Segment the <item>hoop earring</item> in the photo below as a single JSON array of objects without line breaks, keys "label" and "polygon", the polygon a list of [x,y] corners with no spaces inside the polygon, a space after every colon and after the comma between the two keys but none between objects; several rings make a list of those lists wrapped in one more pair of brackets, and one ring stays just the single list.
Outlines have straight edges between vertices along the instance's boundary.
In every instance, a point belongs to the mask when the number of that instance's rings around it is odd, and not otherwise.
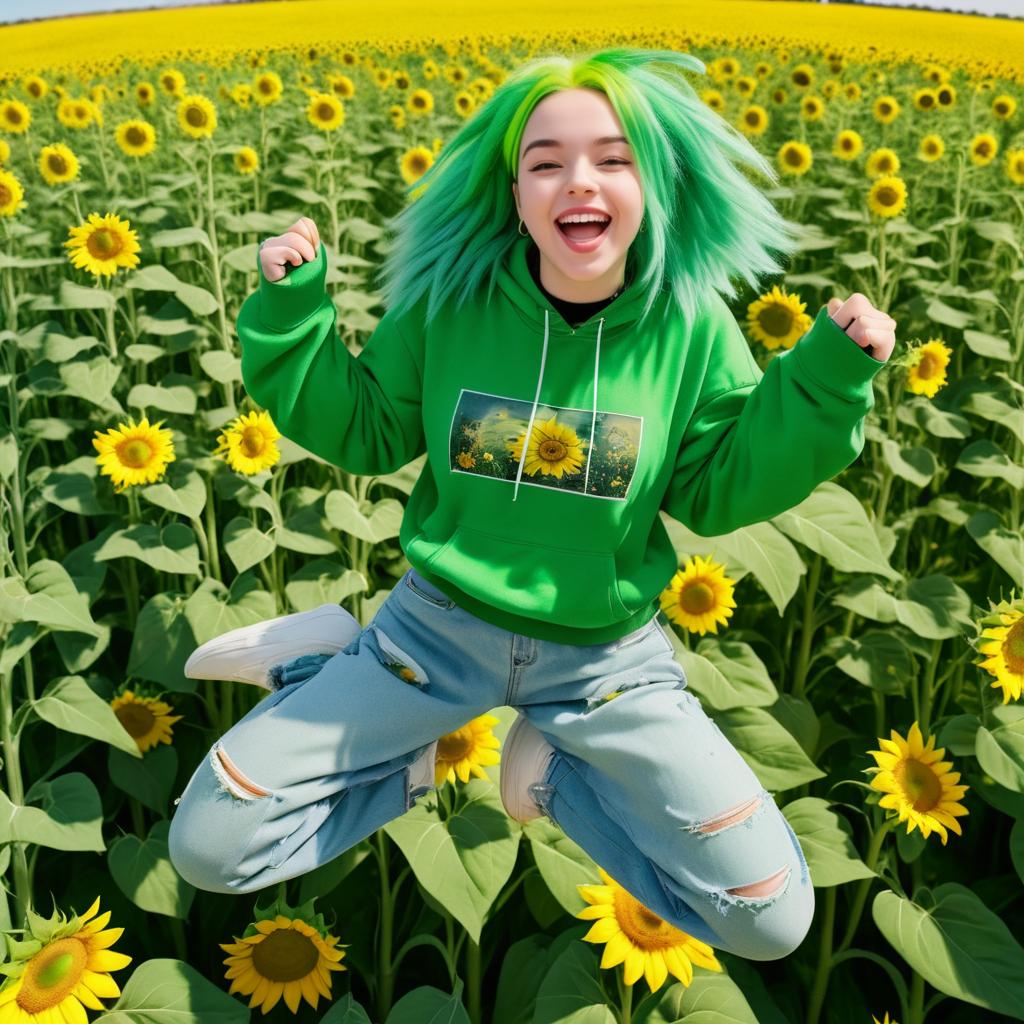
[{"label": "hoop earring", "polygon": [[522,218],[519,218],[518,227],[518,233],[523,236],[529,235],[528,231],[525,232],[521,230],[524,224]]}]

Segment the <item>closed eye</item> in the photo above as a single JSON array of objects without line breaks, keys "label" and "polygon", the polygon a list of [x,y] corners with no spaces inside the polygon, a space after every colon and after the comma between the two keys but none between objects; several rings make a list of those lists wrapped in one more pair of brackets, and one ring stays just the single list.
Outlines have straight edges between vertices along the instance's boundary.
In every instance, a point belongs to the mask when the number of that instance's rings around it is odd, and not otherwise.
[{"label": "closed eye", "polygon": [[[617,158],[610,158],[602,161],[602,164],[613,163],[625,165],[629,165],[629,161],[624,160]],[[559,165],[551,162],[544,162],[533,167],[530,171],[536,171],[548,167],[555,167]]]}]

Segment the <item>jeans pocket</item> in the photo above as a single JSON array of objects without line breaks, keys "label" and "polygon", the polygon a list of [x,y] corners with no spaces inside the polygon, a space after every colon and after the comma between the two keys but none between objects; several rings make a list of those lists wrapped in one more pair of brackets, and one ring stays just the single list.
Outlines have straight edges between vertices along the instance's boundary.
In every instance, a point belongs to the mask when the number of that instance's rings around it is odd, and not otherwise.
[{"label": "jeans pocket", "polygon": [[412,568],[404,576],[404,592],[410,592],[419,599],[441,610],[452,610],[455,606],[455,602],[442,591],[424,578]]},{"label": "jeans pocket", "polygon": [[641,641],[650,634],[658,629],[658,623],[656,617],[649,621],[635,630],[612,642],[608,649],[612,652],[618,651],[631,646]]}]

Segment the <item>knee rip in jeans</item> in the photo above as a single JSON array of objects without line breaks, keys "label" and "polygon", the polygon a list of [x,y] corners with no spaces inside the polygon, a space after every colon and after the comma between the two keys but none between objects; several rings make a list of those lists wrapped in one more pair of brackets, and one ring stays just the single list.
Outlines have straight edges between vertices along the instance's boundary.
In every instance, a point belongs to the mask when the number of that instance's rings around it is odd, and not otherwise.
[{"label": "knee rip in jeans", "polygon": [[399,678],[405,682],[422,686],[426,685],[429,681],[427,674],[414,658],[402,649],[376,625],[372,627],[376,640],[376,646],[381,663]]},{"label": "knee rip in jeans", "polygon": [[210,753],[210,761],[216,776],[225,790],[238,799],[251,800],[270,796],[271,792],[261,787],[247,779],[234,764],[221,745],[216,743]]},{"label": "knee rip in jeans", "polygon": [[[742,905],[754,908],[766,906],[778,899],[787,890],[792,868],[785,866],[765,880],[727,889],[714,890],[711,895],[718,910],[723,913],[729,905]],[[762,791],[739,806],[712,819],[686,827],[686,831],[706,837],[711,837],[742,822],[750,828],[756,814],[763,813],[766,807],[766,799],[771,799],[769,793]]]}]

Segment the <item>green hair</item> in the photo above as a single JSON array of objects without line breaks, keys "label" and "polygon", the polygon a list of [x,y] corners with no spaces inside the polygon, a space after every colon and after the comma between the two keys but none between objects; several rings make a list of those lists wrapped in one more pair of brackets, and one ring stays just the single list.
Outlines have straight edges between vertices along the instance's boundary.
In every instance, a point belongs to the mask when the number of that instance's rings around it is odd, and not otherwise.
[{"label": "green hair", "polygon": [[593,88],[605,94],[631,144],[642,187],[647,228],[633,240],[627,258],[627,273],[640,271],[647,298],[642,319],[646,318],[661,291],[671,288],[684,323],[691,327],[714,289],[735,299],[732,277],[742,277],[757,291],[759,274],[780,274],[784,269],[767,250],[774,249],[788,257],[797,249],[798,225],[788,223],[734,162],[764,175],[774,185],[779,180],[773,166],[745,137],[699,98],[681,71],[705,72],[705,65],[693,55],[666,50],[615,47],[582,57],[553,56],[538,58],[517,67],[443,149],[429,169],[405,191],[415,198],[391,220],[396,237],[380,269],[385,307],[402,314],[427,294],[426,319],[428,324],[456,290],[458,307],[479,289],[486,274],[489,302],[504,258],[518,237],[518,216],[511,187],[518,174],[518,153],[525,126],[536,104],[546,96],[570,88]]}]

